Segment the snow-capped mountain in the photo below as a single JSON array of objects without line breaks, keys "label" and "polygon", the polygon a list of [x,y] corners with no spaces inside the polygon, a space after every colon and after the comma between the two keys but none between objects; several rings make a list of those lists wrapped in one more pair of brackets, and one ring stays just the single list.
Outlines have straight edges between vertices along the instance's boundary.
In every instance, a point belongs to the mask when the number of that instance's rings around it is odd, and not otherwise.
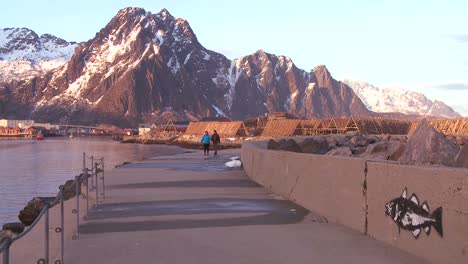
[{"label": "snow-capped mountain", "polygon": [[18,80],[42,74],[48,71],[56,68],[68,62],[72,55],[77,44],[74,42],[68,42],[62,39],[49,34],[44,34],[39,36],[32,30],[25,28],[5,28],[0,30],[0,82],[6,82],[14,80]]},{"label": "snow-capped mountain", "polygon": [[461,115],[444,103],[438,100],[433,101],[427,98],[424,94],[416,92],[393,88],[380,88],[363,81],[347,79],[343,79],[342,81],[352,88],[366,106],[371,110],[377,112],[399,112],[404,114],[413,115],[431,116],[447,118],[461,117]]},{"label": "snow-capped mountain", "polygon": [[201,45],[186,20],[174,17],[165,9],[155,15],[140,8],[125,8],[120,11],[94,38],[77,46],[69,62],[45,74],[0,86],[0,115],[15,115],[19,117],[31,117],[39,120],[88,123],[110,122],[117,124],[135,124],[142,121],[161,119],[190,120],[213,116],[224,116],[235,119],[261,115],[270,112],[284,111],[301,117],[324,117],[358,115],[373,115],[349,87],[333,79],[325,66],[318,66],[310,72],[298,69],[290,58],[266,53],[262,50],[231,61],[221,54],[208,50]]}]

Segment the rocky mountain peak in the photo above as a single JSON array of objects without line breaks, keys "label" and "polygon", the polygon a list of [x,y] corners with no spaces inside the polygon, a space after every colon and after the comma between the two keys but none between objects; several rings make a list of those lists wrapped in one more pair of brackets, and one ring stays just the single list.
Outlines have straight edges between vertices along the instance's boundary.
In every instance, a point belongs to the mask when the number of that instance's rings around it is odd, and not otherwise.
[{"label": "rocky mountain peak", "polygon": [[314,72],[314,73],[318,75],[331,76],[330,72],[329,71],[326,66],[327,65],[317,65],[317,67],[316,65],[312,71]]},{"label": "rocky mountain peak", "polygon": [[39,75],[56,68],[66,63],[70,58],[76,46],[76,42],[68,42],[50,34],[44,34],[39,37],[33,30],[26,28],[6,28],[0,30],[0,83],[28,78]]},{"label": "rocky mountain peak", "polygon": [[[267,114],[269,112],[286,112],[303,117],[323,117],[359,115],[372,115],[348,87],[333,80],[325,66],[319,66],[310,73],[296,67],[288,56],[270,54],[261,49],[251,54],[231,61],[222,55],[204,48],[198,41],[188,22],[180,18],[174,18],[165,8],[155,15],[140,8],[127,7],[119,11],[113,19],[88,42],[79,45],[68,63],[50,73],[13,85],[11,89],[0,90],[0,106],[6,114],[18,113],[42,120],[87,123],[133,124],[144,121],[153,122],[160,119],[193,120],[206,117],[221,116],[238,119]],[[58,41],[49,36],[43,36],[47,39]]]},{"label": "rocky mountain peak", "polygon": [[312,71],[315,76],[316,79],[319,87],[332,87],[332,77],[330,73],[325,65],[317,65]]},{"label": "rocky mountain peak", "polygon": [[118,11],[118,12],[115,17],[124,17],[129,18],[133,16],[139,15],[146,14],[146,13],[145,9],[137,7],[127,7]]},{"label": "rocky mountain peak", "polygon": [[166,8],[163,8],[160,12],[156,14],[157,17],[164,21],[167,20],[173,20],[174,18],[169,12]]},{"label": "rocky mountain peak", "polygon": [[451,118],[460,117],[461,115],[444,103],[436,100],[432,101],[423,94],[418,92],[409,91],[399,88],[381,88],[363,81],[348,79],[343,79],[343,82],[350,86],[368,108],[373,111],[380,112],[397,112],[410,115],[433,116],[447,118]]},{"label": "rocky mountain peak", "polygon": [[38,49],[39,43],[38,44],[39,36],[33,31],[27,28],[6,28],[4,29],[0,29],[0,54],[4,54],[12,51],[13,50],[24,50],[31,46]]}]

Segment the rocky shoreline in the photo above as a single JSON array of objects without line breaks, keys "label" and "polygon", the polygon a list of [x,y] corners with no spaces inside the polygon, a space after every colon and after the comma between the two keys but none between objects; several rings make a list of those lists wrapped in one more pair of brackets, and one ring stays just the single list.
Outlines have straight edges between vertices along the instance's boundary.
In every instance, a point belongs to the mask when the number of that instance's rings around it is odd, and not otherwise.
[{"label": "rocky shoreline", "polygon": [[461,167],[468,168],[468,139],[461,137],[445,136],[432,127],[426,120],[422,120],[412,135],[367,135],[356,132],[349,132],[345,134],[336,134],[303,138],[287,139],[282,139],[278,141],[272,139],[268,142],[267,149],[324,155],[365,158],[371,160],[384,160],[398,162],[399,164],[416,165],[431,165],[453,167]]},{"label": "rocky shoreline", "polygon": [[[3,224],[0,233],[0,244],[2,244],[4,240],[8,238],[12,238],[22,233],[27,227],[31,226],[46,205],[50,208],[55,206],[60,203],[60,190],[56,196],[48,197],[35,197],[30,200],[27,204],[19,213],[18,218],[20,222],[12,222]],[[76,196],[76,186],[77,180],[82,183],[85,182],[86,178],[82,173],[73,180],[67,180],[63,185],[63,193],[64,201],[68,200]],[[79,188],[79,194],[81,194],[81,188]],[[88,174],[88,178],[92,176]]]}]

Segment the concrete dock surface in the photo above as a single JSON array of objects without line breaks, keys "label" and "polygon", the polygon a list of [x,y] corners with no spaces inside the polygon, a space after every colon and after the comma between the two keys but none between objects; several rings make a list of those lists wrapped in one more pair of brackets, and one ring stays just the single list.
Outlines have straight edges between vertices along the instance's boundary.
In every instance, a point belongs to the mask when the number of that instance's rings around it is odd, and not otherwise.
[{"label": "concrete dock surface", "polygon": [[216,156],[205,156],[199,151],[171,156],[155,157],[106,171],[106,201],[91,211],[87,221],[81,225],[80,240],[67,242],[64,263],[110,263],[114,264],[127,263],[201,263],[205,264],[236,263],[274,264],[295,263],[412,263],[428,263],[423,260],[345,227],[328,222],[325,218],[307,210],[272,193],[249,179],[241,169],[228,169],[223,164],[232,157],[239,155],[240,150],[223,150]]}]

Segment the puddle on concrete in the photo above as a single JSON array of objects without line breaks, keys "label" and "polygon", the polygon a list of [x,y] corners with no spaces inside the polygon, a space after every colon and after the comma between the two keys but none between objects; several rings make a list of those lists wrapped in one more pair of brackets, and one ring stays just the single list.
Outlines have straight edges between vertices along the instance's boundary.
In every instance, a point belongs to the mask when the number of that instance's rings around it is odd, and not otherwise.
[{"label": "puddle on concrete", "polygon": [[107,188],[112,189],[127,189],[140,188],[144,189],[159,188],[193,188],[216,187],[226,188],[241,187],[261,187],[256,183],[247,179],[246,180],[230,179],[216,179],[214,180],[195,180],[173,181],[144,182],[138,183],[130,183],[126,184],[112,185]]},{"label": "puddle on concrete", "polygon": [[211,198],[209,199],[194,199],[180,200],[158,201],[151,201],[113,204],[102,204],[96,209],[91,210],[89,214],[89,219],[119,218],[141,216],[150,216],[180,214],[198,214],[221,213],[244,213],[248,212],[263,213],[261,212],[269,213],[273,212],[279,214],[304,214],[309,211],[287,200],[265,199],[235,199],[231,198],[217,199]]},{"label": "puddle on concrete", "polygon": [[[91,221],[79,227],[82,233],[132,232],[139,231],[217,227],[235,226],[256,225],[274,225],[291,224],[301,222],[309,213],[309,211],[286,200],[264,199],[229,199],[194,199],[171,201],[153,201],[117,204],[106,204],[102,205],[97,209],[91,210],[88,219]],[[139,221],[112,221],[112,218],[125,218],[146,216],[175,215],[183,215],[220,214],[221,213],[230,213],[228,217],[219,218],[219,215],[211,219],[201,219],[197,218],[191,219],[157,220],[153,219]],[[252,213],[252,216],[246,216],[238,217],[235,213]],[[94,219],[100,219],[100,222],[93,222]]]}]

